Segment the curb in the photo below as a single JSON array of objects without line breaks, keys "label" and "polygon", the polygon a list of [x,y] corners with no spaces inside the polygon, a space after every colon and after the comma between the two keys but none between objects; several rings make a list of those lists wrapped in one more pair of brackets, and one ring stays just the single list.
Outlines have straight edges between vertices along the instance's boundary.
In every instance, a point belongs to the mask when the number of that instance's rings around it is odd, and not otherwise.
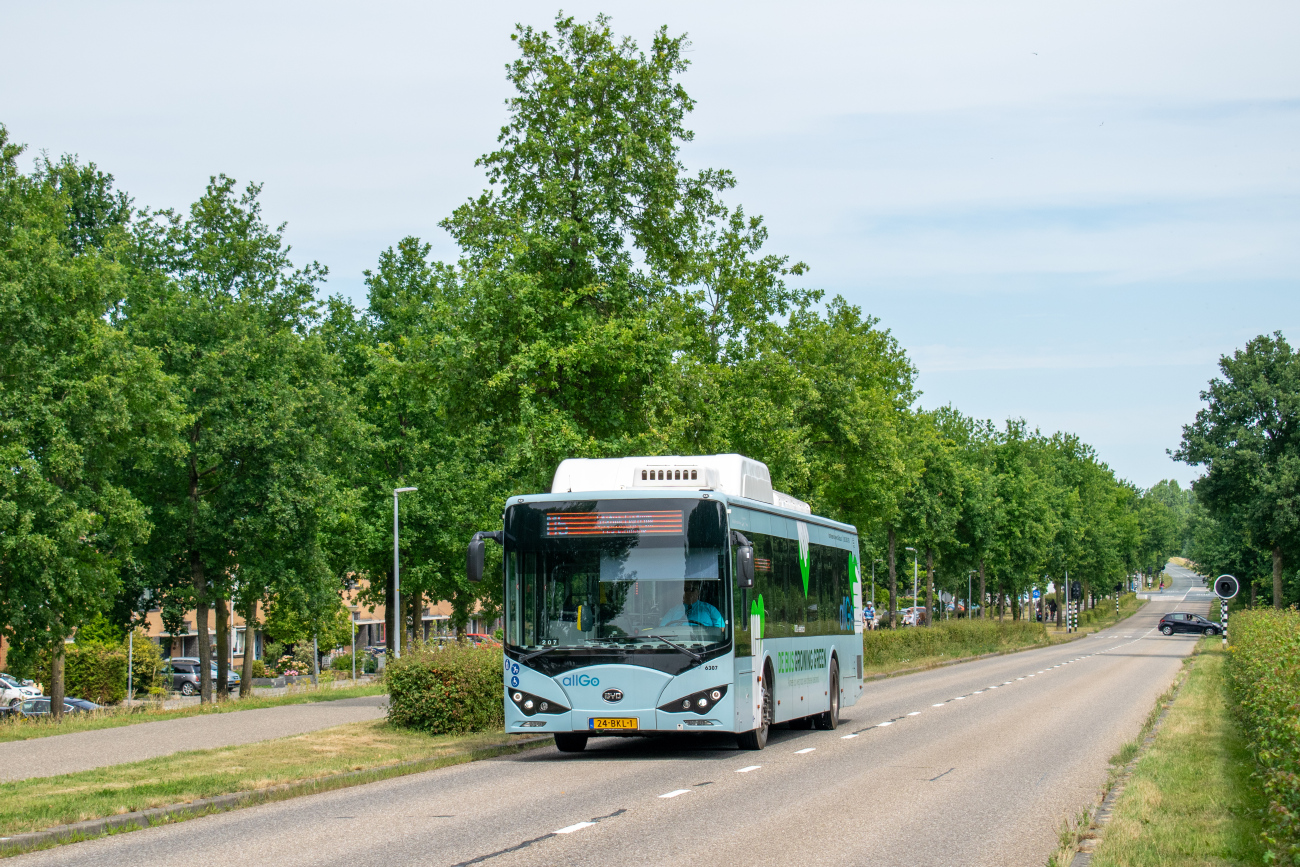
[{"label": "curb", "polygon": [[60,844],[77,842],[120,832],[126,832],[309,794],[315,794],[400,777],[453,765],[525,751],[551,740],[550,736],[540,736],[526,740],[490,745],[467,751],[380,767],[331,775],[315,779],[282,784],[261,789],[238,792],[69,824],[0,838],[0,858]]}]

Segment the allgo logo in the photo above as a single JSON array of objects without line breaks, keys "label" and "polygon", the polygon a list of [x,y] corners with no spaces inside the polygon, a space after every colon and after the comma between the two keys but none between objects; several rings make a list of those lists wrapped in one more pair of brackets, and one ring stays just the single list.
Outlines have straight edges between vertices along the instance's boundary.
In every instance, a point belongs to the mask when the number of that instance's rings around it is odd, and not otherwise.
[{"label": "allgo logo", "polygon": [[598,686],[600,682],[598,678],[590,676],[586,674],[572,675],[564,677],[561,681],[562,686],[580,686],[584,687],[589,686]]}]

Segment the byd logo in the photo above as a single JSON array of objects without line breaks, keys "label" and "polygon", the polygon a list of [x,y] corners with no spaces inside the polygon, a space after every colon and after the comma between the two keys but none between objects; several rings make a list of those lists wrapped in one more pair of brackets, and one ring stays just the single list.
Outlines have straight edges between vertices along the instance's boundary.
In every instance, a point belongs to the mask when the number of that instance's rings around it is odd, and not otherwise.
[{"label": "byd logo", "polygon": [[565,676],[561,681],[562,686],[599,686],[599,679],[586,674]]}]

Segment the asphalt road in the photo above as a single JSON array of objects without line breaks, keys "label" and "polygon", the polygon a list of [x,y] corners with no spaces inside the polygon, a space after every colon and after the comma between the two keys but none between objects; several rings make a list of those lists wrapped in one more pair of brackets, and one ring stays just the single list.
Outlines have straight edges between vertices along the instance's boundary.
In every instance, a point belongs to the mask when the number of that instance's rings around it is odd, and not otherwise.
[{"label": "asphalt road", "polygon": [[1196,637],[1161,637],[1153,627],[1166,610],[1204,610],[1184,599],[1194,582],[1175,575],[1175,591],[1118,626],[1072,643],[876,682],[833,732],[776,731],[764,752],[739,752],[730,739],[601,739],[579,755],[562,755],[550,748],[110,837],[17,857],[16,865],[190,865],[227,859],[282,865],[549,865],[736,864],[1009,865],[1043,865],[1055,846],[1060,821],[1091,803],[1104,781],[1108,758],[1137,733],[1146,714],[1174,678]]},{"label": "asphalt road", "polygon": [[0,743],[0,782],[70,773],[167,755],[183,751],[230,746],[295,735],[349,723],[385,717],[388,696],[382,695],[195,716],[148,723],[136,723],[119,727]]}]

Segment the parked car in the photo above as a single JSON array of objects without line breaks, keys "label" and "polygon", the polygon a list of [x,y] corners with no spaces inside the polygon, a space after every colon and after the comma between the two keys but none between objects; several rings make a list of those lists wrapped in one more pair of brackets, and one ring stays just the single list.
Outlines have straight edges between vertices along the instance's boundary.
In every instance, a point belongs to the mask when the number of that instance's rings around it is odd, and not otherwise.
[{"label": "parked car", "polygon": [[[172,690],[178,691],[187,696],[198,695],[201,689],[199,659],[184,656],[164,660],[166,674],[170,677],[170,686]],[[235,669],[231,668],[228,673],[228,687],[233,688],[239,686],[242,678]],[[214,662],[210,670],[214,685],[217,677],[217,669]]]},{"label": "parked car", "polygon": [[25,699],[41,695],[41,689],[30,681],[22,681],[7,674],[0,674],[0,706],[12,708],[17,706]]},{"label": "parked car", "polygon": [[[41,696],[24,700],[16,711],[27,719],[49,715],[51,702],[49,697]],[[75,698],[64,699],[63,712],[67,714],[87,712],[101,708],[95,703]]]},{"label": "parked car", "polygon": [[476,645],[500,646],[501,642],[492,635],[477,633],[466,633],[466,639]]},{"label": "parked car", "polygon": [[1178,633],[1190,633],[1208,635],[1216,635],[1221,634],[1221,625],[1198,615],[1187,613],[1170,613],[1161,618],[1157,628],[1166,636]]}]

